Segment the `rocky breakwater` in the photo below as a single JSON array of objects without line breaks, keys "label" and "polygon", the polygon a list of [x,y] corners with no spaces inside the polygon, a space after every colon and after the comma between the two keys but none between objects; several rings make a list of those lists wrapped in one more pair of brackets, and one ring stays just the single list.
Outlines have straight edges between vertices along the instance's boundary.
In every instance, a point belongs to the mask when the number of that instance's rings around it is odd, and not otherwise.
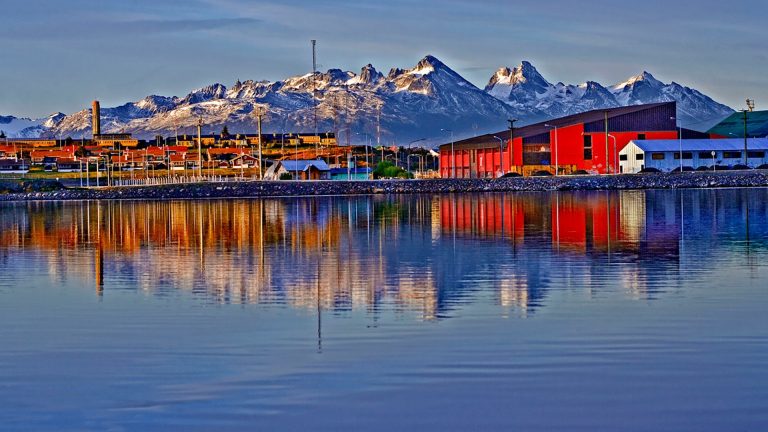
[{"label": "rocky breakwater", "polygon": [[221,182],[148,186],[86,188],[54,188],[45,190],[11,189],[0,195],[0,200],[10,201],[29,200],[163,200],[231,198],[338,195],[394,194],[412,193],[427,194],[527,191],[660,189],[738,187],[768,187],[768,172],[763,171],[725,172],[688,172],[681,174],[653,174],[606,176],[576,176],[491,179],[380,180],[368,181],[317,181],[309,182],[287,181],[271,181]]}]

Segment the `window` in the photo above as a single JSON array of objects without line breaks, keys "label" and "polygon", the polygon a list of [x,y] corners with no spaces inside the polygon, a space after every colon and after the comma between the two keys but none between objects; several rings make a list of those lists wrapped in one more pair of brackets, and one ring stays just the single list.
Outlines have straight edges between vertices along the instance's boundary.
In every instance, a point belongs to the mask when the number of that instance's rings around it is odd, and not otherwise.
[{"label": "window", "polygon": [[627,161],[628,159],[626,154],[620,154],[619,156],[619,160],[622,161]]},{"label": "window", "polygon": [[764,158],[765,156],[765,152],[763,151],[749,151],[748,154],[748,158]]},{"label": "window", "polygon": [[699,152],[698,156],[700,160],[701,159],[713,158],[711,157],[713,157],[711,153],[709,152]]},{"label": "window", "polygon": [[592,136],[590,135],[584,135],[583,137],[584,155],[583,153],[584,160],[590,160],[593,158],[592,147]]},{"label": "window", "polygon": [[[694,157],[693,156],[691,152],[684,152],[682,153],[684,161],[685,160],[690,160]],[[674,158],[675,160],[679,160],[680,158],[680,154],[679,152],[675,152],[674,154]]]},{"label": "window", "polygon": [[638,138],[636,139],[641,140],[645,140],[646,138],[646,134],[638,134]]},{"label": "window", "polygon": [[728,151],[724,151],[726,152],[723,152],[723,158],[728,159],[736,159],[741,158],[742,155],[741,152]]},{"label": "window", "polygon": [[639,153],[635,155],[636,160],[644,160],[644,155],[643,153]]},{"label": "window", "polygon": [[651,156],[652,156],[652,160],[664,160],[665,158],[665,154],[663,153],[652,153]]}]

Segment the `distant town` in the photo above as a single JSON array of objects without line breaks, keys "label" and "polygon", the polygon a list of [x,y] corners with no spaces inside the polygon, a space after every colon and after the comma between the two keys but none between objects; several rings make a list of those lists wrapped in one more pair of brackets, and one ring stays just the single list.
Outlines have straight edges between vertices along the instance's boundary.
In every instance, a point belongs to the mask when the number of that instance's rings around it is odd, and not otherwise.
[{"label": "distant town", "polygon": [[509,128],[454,142],[450,129],[443,130],[451,140],[433,149],[421,148],[419,140],[394,146],[340,145],[332,132],[261,133],[261,116],[269,111],[253,112],[259,129],[251,133],[230,134],[225,124],[219,134],[202,134],[202,119],[196,133],[157,137],[153,140],[138,140],[128,133],[102,133],[99,101],[92,103],[92,138],[10,138],[0,135],[0,174],[11,175],[64,177],[88,187],[133,184],[157,184],[166,181],[195,181],[228,177],[259,180],[366,180],[376,178],[492,178],[518,176],[607,175],[667,172],[768,169],[768,111],[754,111],[754,102],[747,100],[748,109],[733,114],[705,132],[681,127],[677,119],[677,106],[675,101],[595,110],[553,119],[516,128],[514,119],[509,119]]}]

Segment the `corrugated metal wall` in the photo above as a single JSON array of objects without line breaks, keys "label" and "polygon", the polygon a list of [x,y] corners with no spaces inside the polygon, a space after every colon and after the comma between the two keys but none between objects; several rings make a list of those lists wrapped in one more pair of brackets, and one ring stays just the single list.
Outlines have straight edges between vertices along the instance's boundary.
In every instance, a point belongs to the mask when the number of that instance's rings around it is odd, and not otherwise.
[{"label": "corrugated metal wall", "polygon": [[543,133],[536,135],[532,136],[523,138],[523,145],[530,144],[550,144],[550,132],[545,132],[547,133]]},{"label": "corrugated metal wall", "polygon": [[[660,106],[647,109],[634,113],[609,118],[608,123],[609,132],[652,131],[671,131],[676,129],[676,121],[672,118],[676,116],[675,104],[665,104]],[[605,131],[604,120],[600,120],[585,124],[585,132],[590,133],[597,133]]]}]

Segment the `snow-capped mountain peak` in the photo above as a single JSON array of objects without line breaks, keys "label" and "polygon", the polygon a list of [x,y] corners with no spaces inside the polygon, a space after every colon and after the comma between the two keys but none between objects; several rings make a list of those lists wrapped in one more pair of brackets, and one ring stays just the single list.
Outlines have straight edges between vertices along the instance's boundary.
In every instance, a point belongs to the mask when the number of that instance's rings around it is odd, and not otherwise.
[{"label": "snow-capped mountain peak", "polygon": [[505,67],[499,68],[489,81],[485,88],[485,91],[501,100],[514,105],[530,105],[544,96],[553,93],[556,87],[546,80],[532,64],[528,61],[524,61],[518,66],[513,68]]},{"label": "snow-capped mountain peak", "polygon": [[438,59],[431,55],[427,55],[417,63],[417,65],[412,69],[405,72],[412,75],[426,75],[442,69],[446,69],[448,67]]},{"label": "snow-capped mountain peak", "polygon": [[384,78],[382,74],[375,69],[371,64],[368,64],[362,68],[360,74],[348,80],[346,84],[349,85],[368,85],[373,84],[378,82]]},{"label": "snow-capped mountain peak", "polygon": [[57,126],[66,116],[64,113],[58,112],[50,115],[42,121],[41,125],[47,128],[53,128]]},{"label": "snow-capped mountain peak", "polygon": [[480,90],[470,83],[438,59],[431,55],[427,55],[417,63],[415,67],[406,70],[398,69],[391,70],[387,79],[392,82],[397,92],[403,91],[425,95],[435,95],[435,87],[445,87],[458,86]]},{"label": "snow-capped mountain peak", "polygon": [[183,102],[190,104],[203,102],[223,98],[226,94],[226,87],[220,83],[216,83],[205,87],[197,89],[191,92],[184,98]]},{"label": "snow-capped mountain peak", "polygon": [[649,72],[643,71],[642,73],[631,77],[627,80],[621,83],[616,84],[611,88],[616,90],[620,89],[640,83],[645,83],[653,87],[658,87],[666,85],[657,79]]},{"label": "snow-capped mountain peak", "polygon": [[500,67],[491,78],[486,88],[486,91],[495,87],[506,86],[513,87],[526,85],[534,89],[541,90],[538,92],[543,92],[552,86],[538,71],[529,61],[524,61],[518,66],[513,68],[505,67]]}]

